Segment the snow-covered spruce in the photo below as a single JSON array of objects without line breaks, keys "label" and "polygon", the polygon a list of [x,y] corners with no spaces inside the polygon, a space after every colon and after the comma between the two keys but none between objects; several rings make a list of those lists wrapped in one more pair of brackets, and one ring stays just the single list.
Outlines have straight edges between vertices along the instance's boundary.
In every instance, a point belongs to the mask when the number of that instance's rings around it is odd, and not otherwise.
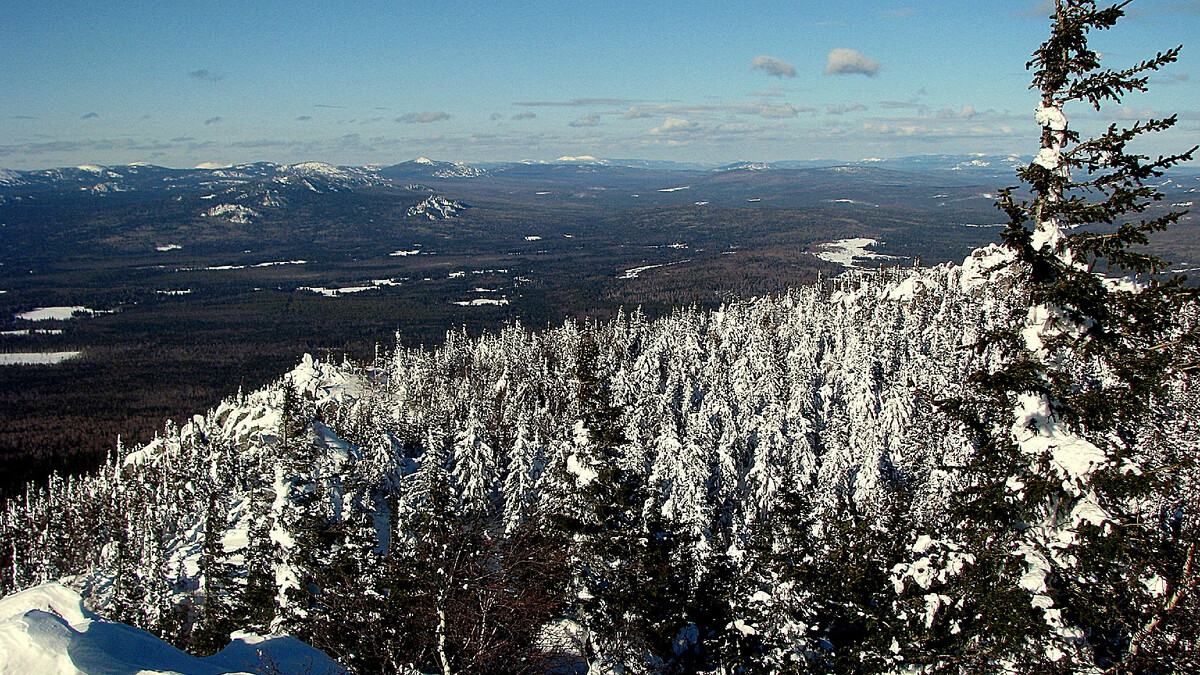
[{"label": "snow-covered spruce", "polygon": [[[535,333],[516,326],[474,339],[454,331],[437,350],[401,350],[371,367],[305,360],[276,385],[228,401],[138,449],[120,449],[98,476],[58,478],[6,504],[0,534],[1,583],[8,591],[60,579],[81,590],[91,607],[204,654],[222,647],[232,630],[288,631],[365,673],[392,663],[482,672],[506,662],[565,659],[639,673],[665,668],[728,672],[736,663],[771,670],[799,660],[841,668],[939,662],[920,641],[923,631],[955,632],[963,599],[954,579],[995,556],[941,535],[959,490],[969,485],[970,437],[935,407],[993,356],[963,348],[1007,322],[1019,291],[1006,272],[991,270],[1007,256],[995,247],[978,251],[962,265],[849,277],[708,312],[681,310],[653,322],[636,313],[601,325],[570,325]],[[1194,393],[1183,390],[1131,449],[1140,466],[1160,466],[1196,441]],[[1026,607],[1036,610],[1041,588],[1031,575],[1024,589]],[[1069,528],[1057,533],[1057,556],[1070,556]],[[1078,478],[1077,463],[1063,458],[1063,480]],[[1175,490],[1195,490],[1194,476],[1180,475]],[[1020,563],[1037,552],[1000,551]]]}]

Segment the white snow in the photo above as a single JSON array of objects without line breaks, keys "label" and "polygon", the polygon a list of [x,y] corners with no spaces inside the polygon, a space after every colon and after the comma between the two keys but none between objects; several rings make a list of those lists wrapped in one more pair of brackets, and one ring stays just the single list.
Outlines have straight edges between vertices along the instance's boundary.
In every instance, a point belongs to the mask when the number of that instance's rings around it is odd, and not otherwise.
[{"label": "white snow", "polygon": [[209,217],[222,217],[227,218],[230,222],[240,224],[247,224],[253,221],[252,219],[261,217],[261,214],[245,206],[233,204],[220,204],[205,211],[203,215]]},{"label": "white snow", "polygon": [[192,289],[170,289],[168,290],[156,290],[156,293],[160,295],[175,296],[181,296],[190,294],[193,292]]},{"label": "white snow", "polygon": [[30,311],[18,313],[13,316],[17,319],[32,321],[57,320],[67,320],[77,316],[89,316],[102,313],[83,306],[60,306],[54,307],[36,308]]},{"label": "white snow", "polygon": [[182,246],[178,244],[168,244],[156,246],[156,251],[162,252],[166,252],[174,250],[178,250],[182,248]]},{"label": "white snow", "polygon": [[412,250],[400,250],[394,251],[389,254],[392,257],[401,257],[414,256],[420,253],[420,249],[414,249]]},{"label": "white snow", "polygon": [[538,241],[542,239],[542,237],[540,236],[535,235],[531,235],[529,236],[525,236],[524,239],[526,241]]},{"label": "white snow", "polygon": [[468,301],[457,301],[450,303],[452,304],[462,306],[483,306],[488,305],[505,306],[510,304],[506,298],[495,299],[487,298],[478,298]]},{"label": "white snow", "polygon": [[920,295],[924,294],[926,287],[918,274],[913,275],[891,288],[886,297],[888,300],[897,301],[909,301]]},{"label": "white snow", "polygon": [[61,335],[65,332],[60,329],[21,329],[23,330],[0,331],[0,336],[13,336],[11,337],[38,335]]},{"label": "white snow", "polygon": [[878,246],[881,242],[872,238],[850,238],[818,245],[820,250],[812,254],[820,259],[829,262],[839,264],[846,268],[863,269],[857,260],[898,260],[904,257],[882,254],[867,250],[867,246]]},{"label": "white snow", "polygon": [[378,289],[380,287],[375,284],[367,285],[340,287],[333,288],[319,287],[300,287],[296,290],[313,292],[328,297],[336,297],[341,295],[357,293]]},{"label": "white snow", "polygon": [[288,636],[265,637],[239,632],[232,635],[233,641],[219,653],[205,658],[194,657],[141,630],[119,623],[106,620],[86,610],[78,593],[58,583],[48,583],[0,599],[0,673],[16,675],[110,675],[114,674],[215,675],[272,672],[289,675],[304,673],[346,673],[343,669],[322,652]]},{"label": "white snow", "polygon": [[624,272],[616,277],[618,279],[633,279],[638,278],[641,273],[652,269],[664,267],[666,264],[656,264],[650,265],[642,266],[625,270]]},{"label": "white snow", "polygon": [[405,215],[412,217],[425,216],[431,220],[448,219],[455,217],[465,206],[459,202],[449,200],[437,195],[433,195],[407,210]]},{"label": "white snow", "polygon": [[[1033,457],[1049,456],[1051,468],[1062,482],[1063,488],[1076,496],[1081,496],[1093,472],[1107,465],[1109,460],[1100,448],[1072,433],[1052,416],[1045,398],[1026,393],[1018,396],[1012,429],[1014,438],[1024,453]],[[1097,515],[1094,511],[1079,515],[1089,519]]]},{"label": "white snow", "polygon": [[193,271],[197,270],[204,271],[221,271],[240,270],[250,268],[262,268],[287,265],[301,265],[308,264],[308,260],[292,260],[290,261],[272,261],[249,265],[228,265],[212,266],[201,268],[182,268],[178,271]]},{"label": "white snow", "polygon": [[62,352],[40,352],[18,353],[0,353],[0,366],[5,365],[53,365],[80,356],[82,352],[76,351],[66,351]]},{"label": "white snow", "polygon": [[691,188],[691,186],[678,186],[680,187],[667,188],[663,189],[659,189],[658,192],[662,192],[666,193],[687,190]]},{"label": "white snow", "polygon": [[1040,102],[1038,108],[1035,113],[1035,119],[1038,125],[1055,131],[1062,131],[1066,129],[1068,125],[1068,121],[1061,109],[1057,107],[1047,107],[1044,102]]}]

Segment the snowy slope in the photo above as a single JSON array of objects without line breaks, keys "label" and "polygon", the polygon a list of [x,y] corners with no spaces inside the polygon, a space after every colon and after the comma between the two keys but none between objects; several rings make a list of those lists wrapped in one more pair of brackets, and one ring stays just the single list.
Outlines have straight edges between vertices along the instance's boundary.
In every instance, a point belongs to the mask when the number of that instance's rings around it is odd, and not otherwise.
[{"label": "snowy slope", "polygon": [[81,598],[77,593],[57,583],[47,583],[0,599],[0,673],[7,675],[107,675],[121,673],[161,673],[165,675],[212,675],[271,672],[283,675],[333,675],[345,673],[344,669],[321,652],[297,640],[286,636],[264,637],[238,633],[229,646],[211,657],[198,658],[181,651],[146,632],[120,623],[108,621],[85,609]]}]

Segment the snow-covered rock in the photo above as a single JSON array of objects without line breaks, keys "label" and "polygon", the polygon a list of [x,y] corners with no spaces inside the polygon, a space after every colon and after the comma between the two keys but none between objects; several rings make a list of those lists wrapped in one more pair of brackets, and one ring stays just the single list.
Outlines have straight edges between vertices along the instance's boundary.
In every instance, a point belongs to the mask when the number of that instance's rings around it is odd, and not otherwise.
[{"label": "snow-covered rock", "polygon": [[408,209],[406,215],[410,217],[418,217],[423,216],[433,220],[449,219],[454,217],[462,210],[466,208],[462,203],[444,198],[438,195],[434,195],[427,198],[418,204]]},{"label": "snow-covered rock", "polygon": [[137,628],[106,620],[84,608],[81,597],[74,591],[58,583],[47,583],[0,599],[0,672],[9,675],[104,675],[146,673],[169,675],[215,675],[271,672],[283,675],[320,674],[338,675],[347,671],[322,652],[288,636],[265,637],[246,633],[234,633],[232,642],[218,654],[204,658],[192,656]]},{"label": "snow-covered rock", "polygon": [[210,208],[202,214],[209,217],[220,217],[228,219],[230,222],[240,224],[248,224],[254,219],[261,217],[261,214],[248,207],[234,204],[221,204]]}]

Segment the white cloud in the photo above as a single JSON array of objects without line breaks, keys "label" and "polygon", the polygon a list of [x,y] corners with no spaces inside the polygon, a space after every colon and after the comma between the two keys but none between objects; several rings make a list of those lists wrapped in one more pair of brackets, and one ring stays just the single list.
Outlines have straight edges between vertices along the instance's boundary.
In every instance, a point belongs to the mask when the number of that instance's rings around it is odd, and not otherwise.
[{"label": "white cloud", "polygon": [[794,66],[779,59],[772,57],[761,55],[754,58],[751,62],[751,68],[761,70],[772,76],[793,78],[796,77],[796,70]]},{"label": "white cloud", "polygon": [[667,118],[661,126],[650,129],[648,133],[653,135],[683,133],[696,131],[699,127],[694,123],[688,120],[681,118]]},{"label": "white cloud", "polygon": [[865,57],[862,53],[854,49],[842,48],[835,48],[829,52],[825,69],[825,75],[836,75],[859,74],[874,78],[881,65],[878,61]]}]

